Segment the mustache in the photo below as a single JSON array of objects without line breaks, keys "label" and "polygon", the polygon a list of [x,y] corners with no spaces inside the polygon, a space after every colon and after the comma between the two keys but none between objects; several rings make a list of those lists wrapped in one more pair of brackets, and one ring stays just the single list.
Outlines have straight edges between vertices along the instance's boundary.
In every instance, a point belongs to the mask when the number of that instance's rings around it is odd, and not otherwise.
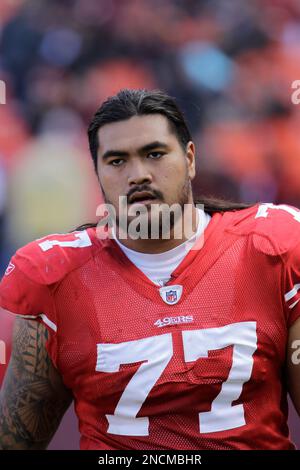
[{"label": "mustache", "polygon": [[137,192],[148,192],[156,198],[162,201],[164,200],[163,194],[158,190],[153,189],[147,185],[143,184],[145,185],[136,186],[130,190],[129,191],[127,195],[127,199],[129,199]]}]

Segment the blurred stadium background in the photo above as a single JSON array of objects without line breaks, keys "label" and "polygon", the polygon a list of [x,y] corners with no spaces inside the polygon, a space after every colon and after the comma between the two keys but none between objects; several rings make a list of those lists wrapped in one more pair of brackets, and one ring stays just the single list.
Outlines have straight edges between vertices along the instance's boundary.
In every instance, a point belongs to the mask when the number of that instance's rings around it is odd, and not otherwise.
[{"label": "blurred stadium background", "polygon": [[[270,201],[300,206],[300,107],[291,103],[292,82],[300,78],[300,0],[169,0],[0,0],[0,79],[6,83],[6,104],[0,104],[0,276],[4,271],[9,258],[18,247],[47,233],[68,231],[81,223],[95,220],[95,211],[101,197],[89,155],[86,134],[87,123],[103,99],[123,88],[161,88],[177,98],[187,117],[198,149],[198,174],[194,187],[197,194],[212,194],[242,201]],[[51,445],[53,449],[78,448],[77,424],[71,409]],[[10,341],[12,318],[0,315],[0,340]],[[294,441],[300,446],[299,420],[292,410],[290,421]],[[0,364],[0,383],[5,367]]]}]

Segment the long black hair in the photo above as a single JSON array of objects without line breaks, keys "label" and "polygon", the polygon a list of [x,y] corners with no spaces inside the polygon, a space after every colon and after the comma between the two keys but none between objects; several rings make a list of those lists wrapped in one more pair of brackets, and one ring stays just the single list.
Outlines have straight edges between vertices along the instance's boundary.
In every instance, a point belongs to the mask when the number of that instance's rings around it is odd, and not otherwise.
[{"label": "long black hair", "polygon": [[[95,170],[97,175],[97,156],[99,144],[98,135],[98,130],[106,124],[117,122],[136,116],[156,114],[160,114],[166,117],[181,146],[185,151],[188,142],[192,140],[191,134],[184,116],[174,99],[165,93],[159,90],[131,89],[124,89],[115,95],[107,99],[99,108],[94,115],[88,128],[88,137],[90,150]],[[213,197],[204,196],[197,199],[195,203],[204,205],[204,210],[211,215],[216,212],[223,212],[244,209],[253,205],[253,203],[239,203]],[[97,222],[82,225],[75,230],[83,230],[90,227],[97,227]]]}]

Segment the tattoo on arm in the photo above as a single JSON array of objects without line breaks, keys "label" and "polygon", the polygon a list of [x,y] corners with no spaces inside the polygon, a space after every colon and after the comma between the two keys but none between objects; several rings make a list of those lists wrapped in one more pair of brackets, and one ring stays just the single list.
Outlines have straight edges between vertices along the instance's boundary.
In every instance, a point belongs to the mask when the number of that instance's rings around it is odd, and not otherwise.
[{"label": "tattoo on arm", "polygon": [[45,449],[49,443],[59,424],[62,417],[72,400],[72,395],[65,387],[59,374],[53,365],[45,347],[48,337],[48,332],[45,326],[37,321],[17,319],[14,331],[13,349],[11,358],[0,394],[0,449]]}]

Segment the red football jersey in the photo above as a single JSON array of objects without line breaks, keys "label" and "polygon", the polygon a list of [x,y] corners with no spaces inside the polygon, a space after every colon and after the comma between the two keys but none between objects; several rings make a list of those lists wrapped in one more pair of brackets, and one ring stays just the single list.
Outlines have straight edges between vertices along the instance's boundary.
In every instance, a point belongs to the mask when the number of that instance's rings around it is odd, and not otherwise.
[{"label": "red football jersey", "polygon": [[15,313],[44,322],[51,333],[47,348],[67,387],[73,391],[80,428],[82,449],[293,449],[287,425],[287,405],[284,372],[288,328],[300,315],[300,212],[291,206],[263,204],[239,211],[214,214],[204,233],[204,247],[190,251],[174,272],[167,286],[160,288],[148,279],[126,256],[113,240],[99,240],[94,228],[67,234],[54,234],[35,241],[18,250],[12,259],[0,285],[1,306]]}]

